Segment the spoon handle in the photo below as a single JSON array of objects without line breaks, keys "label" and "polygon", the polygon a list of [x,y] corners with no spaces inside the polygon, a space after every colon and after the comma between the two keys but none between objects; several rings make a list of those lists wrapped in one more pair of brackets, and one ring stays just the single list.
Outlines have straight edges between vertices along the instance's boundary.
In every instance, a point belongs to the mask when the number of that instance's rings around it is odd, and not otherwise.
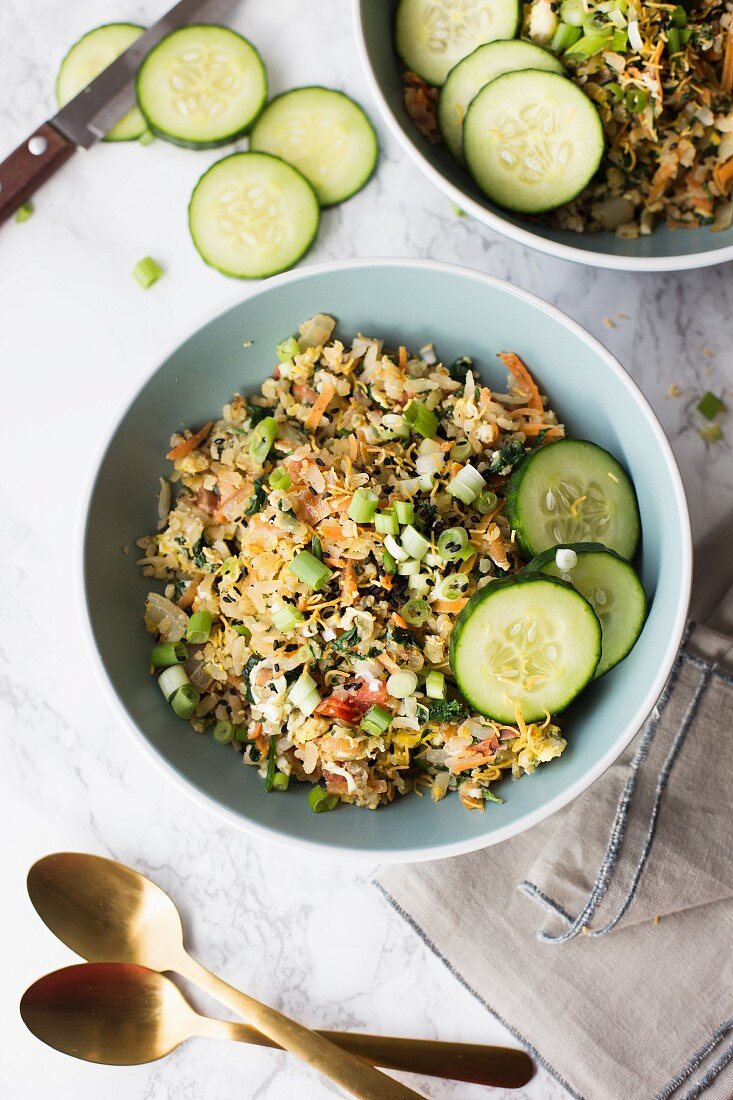
[{"label": "spoon handle", "polygon": [[[378,1067],[507,1089],[523,1087],[534,1076],[534,1066],[530,1057],[522,1050],[491,1045],[425,1040],[336,1031],[321,1030],[317,1032],[344,1049]],[[227,1035],[232,1040],[266,1046],[276,1045],[246,1025],[226,1021]]]},{"label": "spoon handle", "polygon": [[278,1045],[292,1052],[324,1075],[361,1100],[419,1100],[419,1094],[380,1072],[360,1058],[342,1049],[326,1038],[230,986],[184,952],[174,968],[178,973],[204,990]]}]

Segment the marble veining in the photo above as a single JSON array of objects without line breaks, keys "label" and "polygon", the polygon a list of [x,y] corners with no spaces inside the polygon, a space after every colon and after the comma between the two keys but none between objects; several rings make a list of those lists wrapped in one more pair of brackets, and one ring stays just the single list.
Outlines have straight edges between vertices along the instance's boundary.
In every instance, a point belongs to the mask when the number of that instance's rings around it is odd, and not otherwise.
[{"label": "marble veining", "polygon": [[[219,154],[184,151],[160,143],[107,146],[77,155],[36,199],[36,214],[26,224],[4,226],[0,251],[0,374],[3,386],[0,481],[0,725],[3,749],[0,782],[3,972],[0,1012],[0,1096],[10,1100],[98,1100],[220,1100],[232,1096],[264,1100],[320,1100],[342,1094],[284,1054],[200,1040],[155,1065],[125,1069],[90,1066],[64,1058],[34,1041],[17,1018],[17,998],[38,975],[73,960],[38,921],[23,890],[27,867],[42,854],[62,848],[93,851],[135,864],[170,891],[183,910],[191,948],[209,965],[262,999],[315,1025],[478,1041],[505,1041],[505,1033],[433,957],[369,883],[375,868],[339,864],[254,842],[192,804],[155,771],[115,724],[82,650],[74,589],[74,531],[79,494],[93,454],[124,397],[195,316],[248,293],[250,288],[227,280],[201,264],[186,234],[186,202],[196,178]],[[378,123],[383,152],[378,175],[361,195],[324,215],[320,236],[306,263],[357,256],[426,256],[490,271],[547,298],[595,333],[630,370],[652,403],[672,441],[687,486],[696,533],[702,533],[733,505],[732,425],[720,443],[704,443],[694,405],[703,390],[731,388],[730,349],[733,284],[729,265],[674,275],[630,275],[585,268],[522,249],[464,217],[418,173]],[[151,23],[165,6],[152,0],[6,0],[0,7],[0,150],[8,151],[53,110],[54,71],[69,44],[95,24],[121,19]],[[231,21],[260,47],[275,91],[306,83],[332,84],[356,95],[375,113],[358,66],[348,0],[246,0]],[[477,1100],[488,1092],[472,1087],[421,1079],[415,1085],[433,1100]],[[146,294],[130,278],[133,265],[149,253],[166,268],[165,278]],[[517,1100],[560,1100],[564,1091],[541,1073]]]}]

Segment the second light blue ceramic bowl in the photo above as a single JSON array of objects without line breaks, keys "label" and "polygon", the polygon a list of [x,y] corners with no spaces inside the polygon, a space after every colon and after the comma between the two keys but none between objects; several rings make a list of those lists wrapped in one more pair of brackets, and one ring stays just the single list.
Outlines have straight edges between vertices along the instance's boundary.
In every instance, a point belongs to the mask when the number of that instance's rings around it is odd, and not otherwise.
[{"label": "second light blue ceramic bowl", "polygon": [[[690,590],[691,548],[688,513],[678,470],[657,419],[633,381],[601,345],[552,307],[502,281],[457,268],[413,261],[365,261],[306,269],[270,280],[249,297],[194,329],[155,369],[117,423],[99,461],[87,501],[80,556],[87,632],[96,666],[121,721],[155,761],[193,797],[249,831],[294,846],[382,861],[431,859],[485,847],[522,831],[575,798],[613,762],[650,712],[669,673],[682,635]],[[589,688],[561,720],[569,744],[564,756],[517,782],[503,781],[504,805],[488,805],[484,813],[466,811],[454,796],[438,804],[412,795],[375,812],[343,807],[328,815],[311,813],[305,785],[293,784],[287,792],[266,795],[256,771],[241,764],[236,755],[175,717],[148,671],[149,640],[141,616],[150,584],[135,566],[134,540],[155,527],[158,478],[170,471],[165,456],[172,432],[216,417],[234,392],[252,392],[273,369],[275,344],[317,311],[334,315],[345,338],[359,332],[384,338],[388,346],[420,347],[431,339],[446,362],[466,353],[474,358],[487,384],[504,389],[507,376],[495,357],[498,351],[514,350],[528,363],[571,435],[593,440],[612,451],[631,473],[637,489],[643,526],[643,547],[638,563],[652,609],[637,646],[622,664]]]},{"label": "second light blue ceramic bowl", "polygon": [[661,226],[648,236],[635,240],[623,240],[612,233],[584,234],[542,227],[491,204],[451,156],[443,144],[433,145],[418,132],[405,111],[402,94],[404,65],[396,55],[393,42],[393,23],[397,0],[352,0],[355,12],[356,32],[366,73],[376,101],[387,124],[398,141],[422,172],[464,210],[491,228],[527,246],[558,257],[606,268],[643,271],[687,270],[733,260],[733,227],[723,232],[713,232],[707,227],[690,230],[672,230]]}]

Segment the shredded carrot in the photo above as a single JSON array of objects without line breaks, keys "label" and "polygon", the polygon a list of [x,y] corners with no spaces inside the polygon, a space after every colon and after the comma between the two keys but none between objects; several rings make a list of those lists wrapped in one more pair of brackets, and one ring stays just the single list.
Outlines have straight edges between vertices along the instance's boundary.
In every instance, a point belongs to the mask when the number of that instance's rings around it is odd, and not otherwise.
[{"label": "shredded carrot", "polygon": [[339,540],[344,538],[344,534],[343,529],[340,523],[331,520],[322,522],[319,526],[318,531],[326,538],[332,540]]},{"label": "shredded carrot", "polygon": [[454,766],[452,770],[456,775],[467,770],[471,770],[493,760],[494,754],[477,758],[467,761],[457,766]]},{"label": "shredded carrot", "polygon": [[350,601],[358,598],[358,586],[353,566],[353,562],[349,559],[346,563],[343,590],[344,597]]},{"label": "shredded carrot", "polygon": [[652,179],[652,183],[648,198],[648,203],[654,203],[660,200],[664,194],[668,184],[676,174],[677,166],[671,162],[667,162],[659,166]]},{"label": "shredded carrot", "polygon": [[197,448],[200,444],[208,435],[214,422],[207,422],[199,431],[175,446],[167,453],[167,458],[174,461],[178,460]]},{"label": "shredded carrot", "polygon": [[337,557],[332,557],[328,556],[324,558],[324,562],[329,565],[335,568],[342,568],[346,563],[344,559]]},{"label": "shredded carrot", "polygon": [[726,43],[723,68],[721,78],[721,89],[730,94],[733,90],[733,22],[729,25]]},{"label": "shredded carrot", "polygon": [[400,671],[399,667],[393,659],[385,651],[376,656],[376,660],[380,663],[391,673],[396,673]]},{"label": "shredded carrot", "polygon": [[465,598],[453,600],[437,600],[430,605],[434,611],[438,613],[450,614],[459,612],[469,601]]},{"label": "shredded carrot", "polygon": [[323,390],[316,400],[305,421],[305,427],[310,431],[315,431],[319,424],[322,416],[328,407],[335,394],[335,387],[330,383],[325,386]]},{"label": "shredded carrot", "polygon": [[733,180],[733,156],[724,163],[717,165],[713,171],[713,178],[722,195],[727,195]]},{"label": "shredded carrot", "polygon": [[199,578],[197,578],[190,583],[177,602],[178,607],[186,611],[193,603],[198,589]]},{"label": "shredded carrot", "polygon": [[539,391],[530,373],[525,365],[517,355],[510,353],[500,353],[499,357],[512,375],[520,388],[520,392],[527,394],[527,404],[536,411],[543,411],[543,406]]},{"label": "shredded carrot", "polygon": [[399,367],[404,369],[407,363],[407,350],[405,346],[399,346]]},{"label": "shredded carrot", "polygon": [[469,574],[475,562],[476,553],[474,553],[471,557],[467,558],[461,565],[459,568],[459,572],[465,574]]},{"label": "shredded carrot", "polygon": [[385,574],[379,577],[380,583],[383,588],[388,591],[392,589],[392,578],[389,574]]},{"label": "shredded carrot", "polygon": [[519,429],[529,438],[536,436],[542,431],[548,432],[546,438],[554,438],[559,435],[562,436],[562,430],[557,426],[538,423],[529,423],[524,425]]},{"label": "shredded carrot", "polygon": [[408,624],[401,615],[396,612],[392,612],[391,619],[395,625],[404,629],[409,629]]}]

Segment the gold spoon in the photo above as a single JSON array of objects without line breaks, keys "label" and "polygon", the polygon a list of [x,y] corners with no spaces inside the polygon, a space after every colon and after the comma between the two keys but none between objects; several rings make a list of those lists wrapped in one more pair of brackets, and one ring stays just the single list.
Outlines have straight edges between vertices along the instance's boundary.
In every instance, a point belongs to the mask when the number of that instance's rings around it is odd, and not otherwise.
[{"label": "gold spoon", "polygon": [[164,891],[140,873],[117,862],[83,853],[56,853],[37,861],[28,874],[28,891],[37,912],[53,932],[75,952],[90,961],[133,963],[159,971],[174,971],[201,987],[278,1045],[296,1055],[361,1100],[406,1100],[420,1095],[321,1036],[227,984],[191,957],[184,948],[181,918],[176,906]]},{"label": "gold spoon", "polygon": [[[238,1014],[241,994],[206,971],[184,953],[180,917],[168,895],[141,874],[111,860],[85,854],[59,853],[44,857],[31,868],[28,877],[28,891],[35,908],[50,930],[74,951],[90,961],[136,963],[154,970],[173,969],[185,974]],[[326,1038],[370,1063],[384,1067],[508,1088],[522,1087],[534,1074],[534,1065],[525,1052],[511,1048],[386,1037],[340,1032],[326,1032]],[[280,1044],[251,1030],[249,1041],[276,1046]],[[170,946],[162,944],[167,934],[178,951],[172,966]],[[153,930],[172,927],[172,932]]]},{"label": "gold spoon", "polygon": [[[199,1036],[270,1046],[269,1041],[244,1024],[212,1019],[197,1013],[170,979],[155,971],[132,964],[88,963],[70,966],[39,979],[24,993],[20,1008],[22,1018],[33,1034],[52,1048],[84,1060],[114,1065],[143,1064],[167,1055],[187,1039]],[[525,1055],[521,1055],[528,1066],[523,1075],[494,1073],[492,1081],[486,1081],[487,1048],[477,1045],[387,1039],[381,1066],[506,1087],[520,1087],[532,1077],[532,1061]],[[400,1049],[409,1043],[413,1049],[427,1048],[427,1057],[407,1064],[399,1057]],[[379,1037],[354,1036],[357,1040],[369,1039],[369,1056]],[[399,1044],[397,1061],[392,1057],[390,1044]],[[330,1039],[340,1033],[325,1033]]]}]

